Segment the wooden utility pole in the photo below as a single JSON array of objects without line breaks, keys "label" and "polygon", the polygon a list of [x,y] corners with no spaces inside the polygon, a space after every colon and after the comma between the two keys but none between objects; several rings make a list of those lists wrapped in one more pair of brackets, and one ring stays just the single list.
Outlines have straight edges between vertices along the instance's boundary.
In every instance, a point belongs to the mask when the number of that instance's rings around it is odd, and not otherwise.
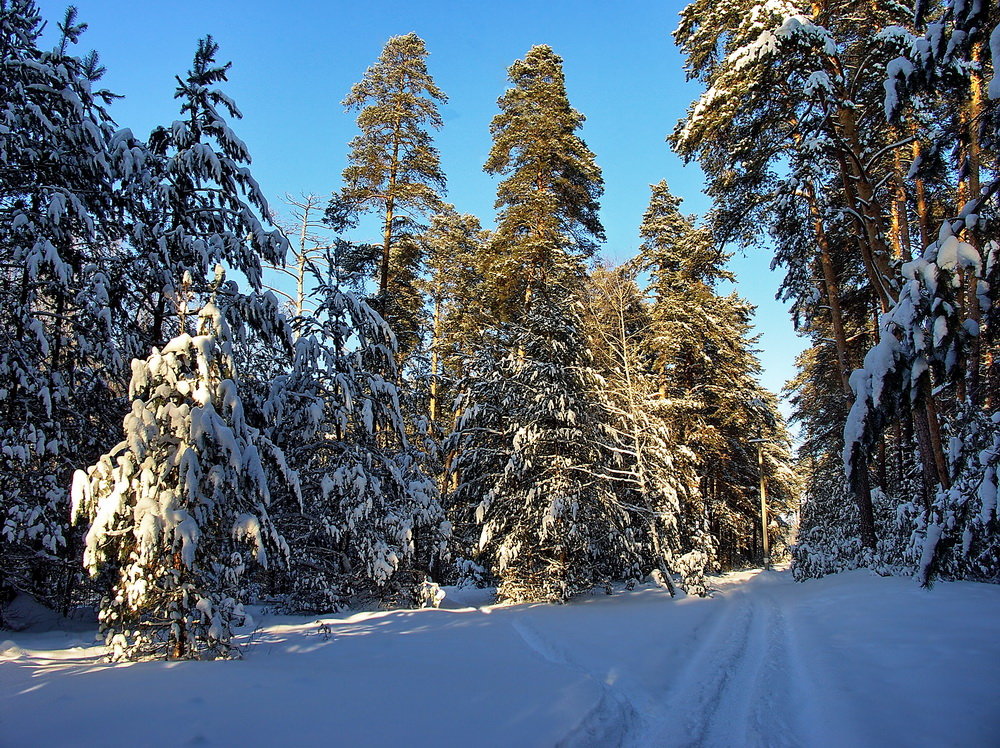
[{"label": "wooden utility pole", "polygon": [[770,569],[770,564],[768,526],[768,513],[767,509],[763,454],[763,446],[765,439],[751,440],[756,443],[758,448],[759,485],[760,499],[760,509],[762,538],[763,564],[765,569]]}]

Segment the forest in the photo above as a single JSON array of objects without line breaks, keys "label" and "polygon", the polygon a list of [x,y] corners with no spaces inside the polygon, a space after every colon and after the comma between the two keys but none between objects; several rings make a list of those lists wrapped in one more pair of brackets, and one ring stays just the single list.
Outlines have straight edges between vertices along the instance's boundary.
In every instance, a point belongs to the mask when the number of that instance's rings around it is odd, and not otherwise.
[{"label": "forest", "polygon": [[[94,605],[111,660],[236,658],[233,637],[251,603],[292,614],[436,606],[442,586],[493,588],[500,603],[555,603],[654,580],[670,594],[707,595],[705,575],[788,559],[798,581],[858,569],[917,579],[1000,582],[1000,536],[997,513],[1000,375],[994,297],[1000,288],[1000,76],[1000,11],[995,3],[943,0],[907,2],[695,0],[685,7],[673,37],[700,92],[680,123],[663,122],[670,148],[704,170],[711,210],[691,216],[665,180],[650,186],[648,205],[636,207],[640,251],[616,266],[601,258],[603,173],[581,133],[586,115],[571,106],[560,55],[542,43],[512,62],[491,125],[486,163],[467,164],[496,178],[495,217],[463,214],[450,204],[434,135],[445,126],[424,40],[414,32],[392,37],[342,101],[358,126],[343,173],[327,192],[270,205],[237,132],[242,112],[225,90],[230,64],[212,36],[202,38],[173,92],[179,118],[140,135],[113,119],[98,53],[84,53],[86,25],[72,7],[51,29],[33,0],[0,0],[0,608],[21,595],[59,611]],[[784,394],[762,387],[751,303],[728,289],[734,252],[767,252],[806,348]],[[790,399],[796,444],[779,408],[779,394]]]}]

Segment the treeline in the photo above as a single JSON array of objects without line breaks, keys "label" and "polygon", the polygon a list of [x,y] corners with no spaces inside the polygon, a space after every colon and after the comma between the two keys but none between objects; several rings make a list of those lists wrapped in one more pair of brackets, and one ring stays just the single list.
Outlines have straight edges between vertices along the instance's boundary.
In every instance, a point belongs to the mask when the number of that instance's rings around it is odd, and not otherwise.
[{"label": "treeline", "polygon": [[[707,226],[682,212],[664,182],[653,187],[637,257],[618,269],[599,266],[601,172],[579,132],[585,118],[567,100],[560,57],[541,45],[513,64],[491,128],[494,144],[484,169],[499,177],[495,231],[444,203],[446,181],[433,140],[444,96],[427,73],[425,44],[414,34],[394,37],[345,100],[359,121],[340,188],[329,198],[305,197],[287,234],[269,225],[271,211],[249,169],[250,155],[231,128],[240,111],[219,88],[228,73],[210,36],[199,43],[191,69],[177,80],[180,118],[142,138],[112,122],[98,57],[71,52],[85,28],[70,10],[50,52],[39,47],[44,23],[32,0],[0,0],[0,568],[4,600],[23,592],[59,608],[100,598],[100,622],[114,657],[227,655],[247,600],[262,600],[287,611],[324,611],[356,604],[409,605],[434,582],[497,584],[501,601],[560,601],[587,590],[653,575],[672,590],[672,575],[696,593],[704,571],[729,568],[760,559],[758,470],[766,476],[771,510],[770,543],[781,547],[798,488],[776,399],[758,384],[749,303],[718,291],[728,257]],[[379,235],[371,243],[347,242],[341,234],[360,220],[377,221]]]},{"label": "treeline", "polygon": [[774,251],[774,264],[786,269],[782,293],[811,344],[799,361],[799,374],[789,387],[803,438],[799,461],[808,485],[794,567],[801,578],[864,565],[886,572],[915,573],[925,585],[936,575],[997,581],[1000,574],[1000,536],[997,532],[998,389],[996,299],[998,290],[1000,82],[993,67],[1000,50],[997,3],[956,0],[909,3],[815,2],[808,4],[743,1],[722,4],[698,0],[685,8],[675,39],[686,55],[688,75],[704,84],[705,91],[673,133],[673,146],[705,168],[716,207],[711,230],[718,241],[759,242]]}]

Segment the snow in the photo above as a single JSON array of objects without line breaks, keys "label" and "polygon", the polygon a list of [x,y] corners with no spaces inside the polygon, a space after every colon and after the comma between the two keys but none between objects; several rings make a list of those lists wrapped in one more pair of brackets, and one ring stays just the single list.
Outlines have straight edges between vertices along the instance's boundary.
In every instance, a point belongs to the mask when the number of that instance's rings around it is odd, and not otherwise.
[{"label": "snow", "polygon": [[979,253],[972,245],[961,241],[954,235],[950,235],[942,241],[937,253],[937,264],[939,268],[952,271],[959,267],[972,267],[977,275],[981,275],[982,263]]},{"label": "snow", "polygon": [[995,744],[1000,722],[994,698],[1000,687],[1000,587],[969,582],[941,583],[926,591],[907,578],[881,578],[862,570],[796,584],[787,572],[754,570],[708,580],[718,591],[711,598],[671,597],[652,584],[628,592],[579,598],[566,605],[490,606],[487,591],[449,588],[440,609],[363,612],[316,618],[265,616],[260,630],[242,633],[243,661],[106,664],[99,659],[104,648],[88,644],[92,631],[6,632],[0,651],[0,708],[5,746],[81,746],[218,744],[363,745],[701,745],[918,746]]},{"label": "snow", "polygon": [[886,120],[890,122],[899,105],[899,95],[898,86],[900,77],[905,82],[914,74],[914,68],[913,63],[903,57],[898,57],[886,64],[886,78],[883,84],[885,91],[884,109]]}]

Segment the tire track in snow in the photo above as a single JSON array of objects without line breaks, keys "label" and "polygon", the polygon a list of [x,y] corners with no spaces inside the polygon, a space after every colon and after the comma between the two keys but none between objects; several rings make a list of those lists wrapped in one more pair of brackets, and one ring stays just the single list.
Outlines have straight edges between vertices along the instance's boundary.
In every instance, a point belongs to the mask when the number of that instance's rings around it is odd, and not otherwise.
[{"label": "tire track in snow", "polygon": [[721,615],[712,632],[698,647],[665,696],[664,703],[642,736],[636,736],[635,745],[697,746],[719,744],[713,729],[720,720],[720,709],[728,705],[723,698],[730,686],[730,682],[741,666],[749,644],[755,609],[741,595],[727,600],[727,610]]},{"label": "tire track in snow", "polygon": [[511,624],[525,643],[546,661],[583,674],[602,688],[600,701],[558,745],[583,746],[762,746],[785,748],[807,745],[798,714],[810,682],[792,648],[792,635],[780,601],[767,591],[768,579],[757,579],[744,589],[732,589],[707,605],[720,605],[704,618],[704,625],[673,645],[688,649],[684,666],[675,673],[663,690],[629,687],[626,680],[609,686],[602,673],[585,668],[567,650],[540,632],[536,625],[519,618]]},{"label": "tire track in snow", "polygon": [[555,745],[570,748],[577,746],[619,746],[633,727],[637,719],[636,711],[628,696],[607,683],[601,674],[590,671],[568,656],[566,650],[545,636],[533,625],[522,619],[515,619],[511,625],[527,646],[547,662],[569,669],[583,675],[597,684],[601,690],[601,696],[596,705]]},{"label": "tire track in snow", "polygon": [[764,592],[761,606],[766,612],[767,625],[764,633],[767,638],[767,648],[756,681],[748,719],[748,727],[752,729],[759,744],[784,748],[792,748],[805,744],[798,714],[797,692],[804,686],[806,682],[793,682],[792,655],[790,645],[790,630],[785,616],[778,602]]},{"label": "tire track in snow", "polygon": [[660,745],[677,746],[795,746],[801,744],[794,718],[788,712],[788,684],[785,678],[788,658],[786,624],[777,603],[759,589],[735,591],[725,597],[726,610],[721,612],[710,634],[702,640],[659,704],[650,711],[643,727],[629,735],[626,744],[638,746]]}]

